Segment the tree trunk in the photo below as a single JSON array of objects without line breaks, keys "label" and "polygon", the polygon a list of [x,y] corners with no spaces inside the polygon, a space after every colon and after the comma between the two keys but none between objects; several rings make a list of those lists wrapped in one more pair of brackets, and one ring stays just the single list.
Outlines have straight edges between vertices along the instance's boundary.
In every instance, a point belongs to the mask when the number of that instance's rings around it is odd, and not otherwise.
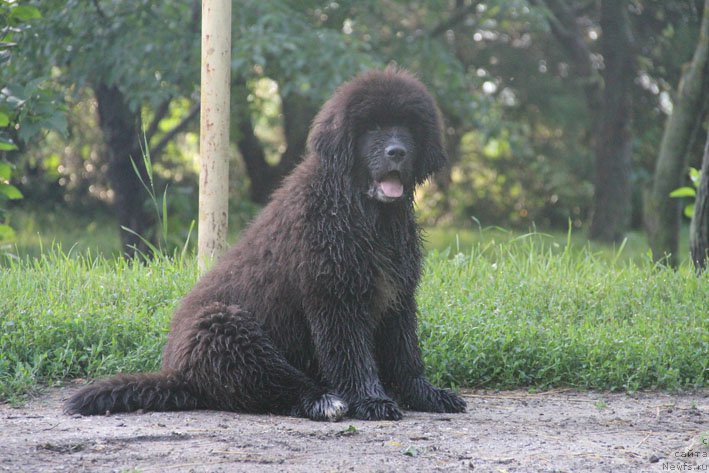
[{"label": "tree trunk", "polygon": [[[128,257],[135,257],[138,252],[149,254],[147,246],[138,235],[150,240],[148,232],[153,222],[149,214],[145,210],[145,200],[147,196],[131,162],[131,158],[145,181],[147,176],[140,146],[139,114],[130,110],[125,96],[117,87],[99,83],[94,89],[98,107],[99,123],[104,139],[108,164],[108,178],[114,194],[114,207],[118,220],[124,255]],[[135,234],[123,229],[131,229]]]},{"label": "tree trunk", "polygon": [[305,151],[310,125],[318,110],[316,106],[307,97],[292,93],[286,96],[282,96],[282,109],[284,124],[284,131],[286,142],[286,150],[282,155],[277,167],[277,186],[280,182],[302,159]]},{"label": "tree trunk", "polygon": [[605,65],[602,77],[595,69],[592,58],[592,53],[585,39],[586,32],[581,28],[568,3],[561,0],[532,0],[533,4],[546,9],[550,30],[570,59],[584,92],[591,125],[596,169],[592,224],[590,230],[590,237],[595,240],[610,242],[620,241],[629,225],[632,199],[630,187],[631,159],[631,89],[634,77],[634,56],[632,36],[627,15],[627,0],[604,0],[601,4],[601,47]]},{"label": "tree trunk", "polygon": [[282,98],[282,108],[284,132],[286,144],[286,150],[282,154],[277,165],[273,166],[267,163],[263,146],[255,134],[253,123],[248,113],[248,107],[245,97],[248,92],[244,83],[237,81],[234,85],[234,91],[243,96],[238,98],[236,107],[246,112],[241,114],[234,125],[238,127],[237,132],[237,145],[243,159],[251,183],[250,194],[252,201],[259,204],[267,203],[271,194],[280,184],[282,180],[301,160],[304,154],[306,142],[310,124],[317,111],[313,104],[305,97],[293,94]]},{"label": "tree trunk", "polygon": [[630,179],[631,173],[632,140],[631,125],[632,96],[631,92],[635,71],[634,62],[633,41],[627,14],[627,2],[618,0],[604,0],[601,4],[601,26],[602,30],[601,45],[605,66],[603,72],[604,84],[603,105],[600,122],[597,131],[595,147],[595,174],[593,217],[590,232],[590,239],[607,242],[619,242],[629,227],[632,198]]},{"label": "tree trunk", "polygon": [[255,133],[251,118],[248,113],[248,106],[238,118],[238,136],[237,145],[245,165],[246,171],[249,177],[250,183],[250,196],[252,201],[259,204],[265,204],[274,188],[274,169],[266,162],[265,155],[262,145]]},{"label": "tree trunk", "polygon": [[703,272],[706,268],[709,255],[709,133],[708,133],[705,147],[700,175],[700,184],[697,190],[695,201],[694,213],[692,218],[690,230],[690,248],[692,260],[696,268],[699,273]]},{"label": "tree trunk", "polygon": [[680,186],[687,169],[688,147],[704,102],[707,98],[709,51],[709,0],[705,0],[703,16],[697,46],[690,64],[682,75],[672,113],[665,126],[651,189],[645,201],[645,224],[654,258],[658,260],[668,256],[668,263],[673,266],[677,266],[678,240],[680,221],[680,205],[678,201],[669,197],[670,192]]}]

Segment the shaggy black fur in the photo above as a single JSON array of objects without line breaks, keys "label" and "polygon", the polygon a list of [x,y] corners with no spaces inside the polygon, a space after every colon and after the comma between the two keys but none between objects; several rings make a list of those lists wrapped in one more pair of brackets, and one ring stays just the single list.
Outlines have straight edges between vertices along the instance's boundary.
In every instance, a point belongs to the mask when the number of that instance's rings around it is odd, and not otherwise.
[{"label": "shaggy black fur", "polygon": [[390,69],[365,73],[339,88],[315,118],[308,141],[308,153],[233,249],[185,297],[174,316],[160,373],[119,376],[84,388],[67,401],[66,412],[86,415],[138,410],[212,409],[289,414],[319,420],[336,420],[346,415],[362,419],[400,419],[402,415],[397,403],[414,410],[441,412],[463,412],[466,403],[454,393],[434,387],[425,380],[416,332],[416,304],[414,296],[419,279],[421,263],[420,237],[413,213],[413,189],[447,162],[441,135],[441,119],[433,99],[420,82],[404,71]]}]

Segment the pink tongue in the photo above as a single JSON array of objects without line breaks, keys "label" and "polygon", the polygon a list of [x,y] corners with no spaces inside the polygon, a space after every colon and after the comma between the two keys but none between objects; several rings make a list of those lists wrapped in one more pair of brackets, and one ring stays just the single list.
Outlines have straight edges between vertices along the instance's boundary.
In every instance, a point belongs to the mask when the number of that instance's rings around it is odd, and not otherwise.
[{"label": "pink tongue", "polygon": [[401,197],[403,193],[403,186],[400,180],[396,176],[392,176],[386,178],[380,182],[381,189],[385,196],[393,198]]}]

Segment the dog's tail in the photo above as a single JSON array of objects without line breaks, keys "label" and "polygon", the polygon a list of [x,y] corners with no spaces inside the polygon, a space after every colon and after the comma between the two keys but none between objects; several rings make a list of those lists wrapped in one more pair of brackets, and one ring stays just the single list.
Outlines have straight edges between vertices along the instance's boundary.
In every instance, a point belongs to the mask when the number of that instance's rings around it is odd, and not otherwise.
[{"label": "dog's tail", "polygon": [[199,408],[199,400],[188,387],[179,374],[175,373],[156,372],[152,373],[128,375],[121,375],[97,382],[82,389],[71,397],[64,406],[66,414],[99,415],[108,413],[129,412],[138,410],[163,411],[188,410]]}]

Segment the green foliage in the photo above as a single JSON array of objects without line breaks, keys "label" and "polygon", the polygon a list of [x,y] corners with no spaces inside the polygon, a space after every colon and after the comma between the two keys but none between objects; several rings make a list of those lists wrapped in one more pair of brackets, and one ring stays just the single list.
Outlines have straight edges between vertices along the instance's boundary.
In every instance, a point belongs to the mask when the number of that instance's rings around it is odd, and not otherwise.
[{"label": "green foliage", "polygon": [[[491,0],[486,2],[345,0],[341,1],[248,0],[236,3],[233,14],[233,87],[242,102],[234,107],[233,122],[250,112],[255,125],[267,128],[269,165],[287,146],[283,139],[286,110],[260,100],[256,88],[265,81],[277,84],[275,95],[285,98],[295,94],[315,109],[339,84],[363,69],[394,63],[411,69],[430,87],[442,108],[453,163],[451,189],[435,187],[419,203],[427,223],[442,222],[470,225],[473,218],[487,225],[495,224],[525,228],[531,226],[565,228],[570,217],[577,228],[588,222],[591,204],[593,167],[593,133],[582,82],[564,47],[550,32],[548,12],[523,0]],[[86,202],[88,198],[109,200],[92,88],[98,84],[116,85],[146,125],[170,102],[150,144],[158,142],[196,103],[199,78],[199,0],[180,0],[172,2],[134,1],[30,0],[23,2],[0,1],[0,19],[6,24],[0,46],[0,150],[21,149],[2,155],[31,181],[23,190],[29,200]],[[633,97],[636,208],[640,208],[640,192],[653,167],[673,84],[695,45],[699,14],[697,1],[661,2],[631,1],[631,19],[638,48],[638,78]],[[172,234],[185,234],[194,213],[195,122],[157,157],[156,176],[181,192],[169,202],[171,215]],[[597,3],[570,2],[591,52],[599,54]],[[46,130],[68,130],[70,137],[64,141]],[[238,189],[237,203],[244,208],[244,190]]]},{"label": "green foliage", "polygon": [[[619,252],[612,261],[571,246],[551,244],[542,236],[534,234],[501,243],[486,242],[474,245],[470,254],[432,252],[427,258],[424,278],[418,294],[421,344],[430,378],[443,385],[506,388],[529,386],[544,389],[556,386],[634,391],[642,388],[679,389],[707,386],[709,379],[709,320],[701,309],[709,298],[709,275],[697,278],[689,265],[675,271],[653,264],[648,258],[638,263],[620,261]],[[68,257],[56,249],[40,258],[9,261],[0,280],[0,399],[16,399],[46,383],[53,384],[69,378],[100,376],[121,371],[146,371],[158,368],[172,310],[197,279],[195,260],[159,258],[143,263],[87,257]]]},{"label": "green foliage", "polygon": [[[13,56],[23,35],[30,27],[30,21],[42,18],[39,10],[33,6],[21,5],[14,1],[0,0],[0,83],[1,87],[0,92],[0,243],[14,239],[15,235],[14,229],[6,223],[5,206],[6,201],[21,199],[23,195],[10,181],[14,168],[5,158],[8,153],[18,149],[18,142],[23,142],[32,137],[33,126],[38,122],[49,121],[58,129],[62,129],[62,123],[52,111],[51,100],[41,87],[39,80],[33,80],[23,86],[21,81],[9,79],[6,72],[11,69]],[[19,88],[21,93],[16,93]]]},{"label": "green foliage", "polygon": [[86,2],[79,0],[34,0],[29,2],[42,12],[43,18],[35,27],[36,35],[26,41],[26,53],[16,72],[35,76],[53,72],[55,82],[67,86],[76,94],[84,88],[104,84],[108,86],[119,85],[121,90],[129,96],[131,110],[137,110],[144,105],[156,107],[168,97],[180,95],[188,86],[191,92],[198,81],[198,68],[191,67],[199,56],[199,23],[193,12],[199,2],[152,2],[145,0],[126,2]]},{"label": "green foliage", "polygon": [[[322,102],[331,94],[334,88],[360,71],[380,64],[371,54],[369,45],[352,35],[347,35],[336,29],[317,27],[312,17],[315,13],[306,6],[313,6],[320,11],[319,2],[285,2],[278,0],[256,0],[244,2],[234,16],[232,69],[235,76],[250,79],[267,76],[278,83],[280,93],[286,96],[293,93],[309,97],[316,102]],[[324,11],[333,8],[331,3]]]},{"label": "green foliage", "polygon": [[[673,198],[690,198],[693,200],[696,196],[697,189],[699,188],[701,177],[700,171],[696,168],[690,167],[689,173],[689,177],[693,187],[683,186],[672,191],[669,196]],[[695,205],[693,201],[684,207],[683,212],[686,217],[691,219],[694,214],[694,209]]]},{"label": "green foliage", "polygon": [[42,78],[27,81],[23,78],[13,77],[13,58],[17,53],[17,48],[27,31],[31,29],[32,21],[42,18],[40,11],[33,6],[2,0],[0,4],[0,83],[2,87],[0,91],[0,243],[15,240],[15,231],[6,221],[6,201],[24,198],[19,189],[10,183],[15,167],[8,160],[9,153],[18,150],[18,146],[27,142],[44,129],[54,129],[61,132],[65,130],[66,124],[54,99],[53,93],[44,87]]},{"label": "green foliage", "polygon": [[11,200],[21,199],[23,194],[14,186],[9,183],[11,176],[12,176],[13,166],[5,161],[0,161],[0,243],[7,241],[13,240],[15,236],[15,232],[11,226],[5,223],[5,210],[4,205],[6,201]]},{"label": "green foliage", "polygon": [[[192,0],[165,3],[139,0],[127,5],[120,2],[86,2],[79,0],[34,0],[45,17],[37,26],[37,39],[27,45],[28,54],[22,64],[24,73],[37,74],[52,66],[58,74],[56,79],[77,93],[85,86],[92,87],[100,84],[117,85],[128,98],[133,111],[146,106],[154,109],[171,97],[191,97],[199,84],[200,2]],[[266,75],[278,80],[284,94],[294,91],[321,97],[367,64],[367,57],[359,52],[360,47],[355,40],[345,41],[341,34],[326,30],[315,30],[300,8],[292,8],[282,1],[243,1],[234,12],[232,68],[236,77],[251,78]],[[86,22],[91,22],[92,28],[85,28]],[[318,49],[319,55],[310,54]]]},{"label": "green foliage", "polygon": [[[23,83],[9,83],[0,93],[0,109],[10,110],[12,114],[10,121],[9,141],[22,145],[30,143],[32,139],[36,138],[49,130],[53,130],[65,135],[67,130],[67,123],[65,115],[66,108],[59,100],[54,86],[43,76]],[[10,147],[5,150],[18,149]]]},{"label": "green foliage", "polygon": [[41,18],[41,14],[37,8],[27,5],[20,5],[16,2],[7,0],[3,0],[0,4],[0,9],[6,17],[7,25],[10,26],[17,26],[22,23],[33,19],[37,19]]},{"label": "green foliage", "polygon": [[25,76],[16,74],[16,64],[18,60],[18,51],[24,53],[33,36],[27,33],[34,32],[42,15],[37,7],[30,5],[20,5],[16,2],[1,0],[0,5],[0,77],[0,133],[0,152],[17,150],[19,144],[26,143],[41,131],[47,129],[52,129],[62,132],[66,130],[66,124],[53,91],[46,86],[46,75]]},{"label": "green foliage", "polygon": [[[4,74],[17,85],[24,77],[34,78],[28,83],[10,88],[5,101],[23,104],[34,115],[23,117],[16,128],[16,141],[27,144],[33,136],[44,135],[45,140],[33,139],[31,149],[13,158],[20,169],[28,168],[36,170],[28,185],[33,191],[29,196],[35,203],[61,200],[96,207],[94,199],[111,201],[111,191],[107,189],[106,160],[97,120],[92,88],[99,86],[118,86],[130,110],[140,117],[142,111],[149,118],[159,107],[167,107],[172,97],[189,97],[195,92],[199,79],[199,1],[187,1],[160,3],[145,1],[126,2],[30,0],[26,2],[42,14],[42,19],[32,24],[32,34],[23,38],[22,52]],[[66,127],[68,104],[72,105],[82,100],[74,109],[77,116],[70,116],[70,138],[59,140],[54,133],[47,135],[48,130],[63,131]],[[56,91],[62,92],[61,101],[45,99]],[[157,129],[156,140],[164,136],[164,129]]]},{"label": "green foliage", "polygon": [[[106,166],[91,89],[98,85],[117,86],[134,112],[141,114],[146,129],[161,110],[168,109],[151,140],[153,145],[181,120],[195,103],[199,77],[199,1],[191,0],[164,3],[141,0],[129,3],[37,0],[28,2],[44,14],[23,46],[23,53],[6,72],[10,78],[51,76],[51,84],[65,92],[66,104],[73,105],[69,120],[71,137],[64,141],[51,134],[44,140],[35,140],[31,149],[23,150],[21,166],[40,170],[31,176],[31,198],[39,202],[53,191],[50,197],[76,203],[98,198],[105,202],[111,198],[107,189]],[[233,64],[235,83],[251,85],[263,77],[277,79],[280,94],[298,93],[317,101],[324,99],[340,82],[373,63],[357,41],[332,30],[317,31],[298,5],[291,6],[279,1],[241,2],[234,15]],[[184,237],[196,212],[196,182],[193,162],[196,151],[194,122],[184,135],[178,136],[157,159],[155,177],[157,188],[169,184],[173,194],[168,203],[171,216],[169,234]],[[47,121],[26,121],[18,130],[22,135],[53,128]],[[244,192],[236,190],[238,216],[254,213],[247,203],[243,202]],[[25,92],[13,88],[13,96],[24,101]],[[236,122],[243,111],[238,109],[233,116]],[[159,226],[154,233],[165,233],[165,226]],[[243,180],[243,167],[235,178]]]}]

